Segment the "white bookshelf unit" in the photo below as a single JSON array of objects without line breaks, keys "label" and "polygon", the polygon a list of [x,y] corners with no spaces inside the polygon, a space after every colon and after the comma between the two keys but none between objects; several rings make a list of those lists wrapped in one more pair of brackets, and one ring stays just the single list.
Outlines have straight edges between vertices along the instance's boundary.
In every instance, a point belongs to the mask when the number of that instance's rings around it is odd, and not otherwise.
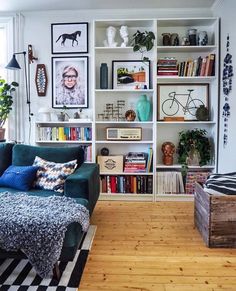
[{"label": "white bookshelf unit", "polygon": [[[177,163],[177,154],[175,154],[174,162],[174,166],[167,166],[163,165],[161,147],[162,143],[166,141],[170,141],[174,143],[177,149],[180,131],[194,129],[205,129],[214,149],[211,163],[203,167],[195,166],[189,166],[188,171],[212,171],[216,170],[217,158],[217,138],[218,126],[217,122],[218,114],[218,51],[219,44],[218,35],[218,30],[219,22],[217,18],[200,18],[165,18],[145,20],[99,20],[94,22],[94,100],[95,108],[94,112],[95,128],[95,156],[99,155],[102,148],[105,147],[109,148],[110,155],[124,155],[131,151],[146,152],[149,146],[153,148],[153,167],[152,172],[147,174],[153,176],[153,195],[149,194],[111,193],[102,193],[101,199],[154,200],[186,200],[193,199],[193,195],[187,193],[175,194],[170,194],[158,193],[158,172],[163,171],[181,171],[181,165]],[[139,60],[141,56],[138,52],[133,52],[132,47],[123,48],[119,46],[122,41],[119,37],[119,30],[122,25],[127,25],[129,32],[129,39],[137,30],[144,31],[153,31],[156,37],[155,44],[155,48],[144,55],[149,58],[151,65],[150,89],[146,90],[118,90],[112,88],[112,60]],[[190,120],[171,122],[158,120],[158,112],[160,106],[158,103],[158,93],[157,86],[161,84],[205,84],[209,84],[209,103],[210,121],[190,121]],[[214,53],[215,59],[215,76],[157,76],[157,61],[161,58],[172,57],[176,58],[178,63],[193,59],[200,57],[204,58]],[[138,99],[141,94],[146,94],[152,104],[152,117],[150,121],[146,122],[140,122],[136,119],[134,122],[107,120],[101,120],[98,115],[103,112],[106,103],[114,103],[118,100],[125,100],[125,106],[124,111],[131,109],[135,110],[135,105]],[[186,37],[190,28],[194,28],[198,31],[206,31],[208,36],[208,42],[206,46],[192,45],[165,46],[162,43],[162,33],[178,33],[180,43],[183,36]],[[110,141],[106,140],[106,127],[142,127],[142,130],[145,134],[140,141],[119,141]],[[106,39],[106,28],[110,26],[115,27],[117,32],[116,37],[117,47],[112,48],[104,47],[103,40]],[[99,88],[100,74],[99,70],[101,63],[107,63],[108,67],[108,88],[103,90]],[[127,175],[125,172],[121,175]]]},{"label": "white bookshelf unit", "polygon": [[[182,166],[177,163],[178,153],[174,153],[174,164],[170,166],[165,166],[162,161],[161,145],[168,140],[178,147],[179,133],[184,130],[199,129],[205,129],[212,145],[212,159],[210,163],[202,167],[196,166],[190,166],[187,170],[192,172],[217,171],[218,123],[218,111],[219,79],[218,74],[219,52],[219,19],[211,17],[192,17],[187,18],[126,19],[102,20],[94,20],[92,29],[93,47],[91,55],[91,65],[90,76],[92,87],[92,100],[90,109],[93,113],[92,121],[83,123],[71,122],[36,122],[36,144],[79,144],[90,147],[90,156],[89,161],[96,162],[97,156],[101,155],[101,149],[109,148],[109,156],[125,156],[130,152],[141,152],[148,153],[152,147],[152,166],[149,172],[132,173],[122,172],[101,172],[101,189],[102,189],[102,178],[109,176],[114,176],[116,181],[122,181],[130,183],[141,179],[145,183],[149,183],[148,191],[138,191],[134,193],[128,191],[120,192],[116,189],[113,193],[101,190],[100,199],[105,200],[132,200],[137,201],[180,200],[193,200],[193,195],[188,193],[172,194],[160,193],[160,185],[158,185],[158,172],[181,172]],[[208,105],[210,119],[206,121],[189,120],[181,121],[165,121],[157,119],[162,106],[158,101],[158,85],[180,85],[194,85],[209,84]],[[148,89],[132,88],[128,87],[124,89],[114,89],[112,80],[113,76],[112,67],[112,61],[142,61],[141,52],[134,52],[130,42],[133,35],[138,31],[152,31],[155,36],[154,47],[143,55],[149,58],[150,64],[150,73]],[[211,54],[215,56],[214,67],[215,75],[194,75],[186,74],[182,76],[176,75],[157,75],[157,69],[158,59],[169,58],[175,58],[178,64],[191,60],[195,60],[200,57],[205,58]],[[41,138],[40,131],[49,129],[55,127],[82,127],[91,129],[91,140],[53,140]],[[115,128],[142,128],[142,140],[108,140],[106,134],[108,127]],[[188,36],[188,30],[193,28],[198,31],[207,31],[208,41],[207,45],[181,45],[182,38]],[[137,117],[137,102],[144,93],[151,104],[151,115],[149,121],[139,121]],[[115,41],[118,43],[116,47],[104,47],[104,41],[107,37],[106,30],[110,25],[116,28]],[[177,33],[179,37],[179,46],[163,46],[163,33]],[[107,104],[111,104],[115,108],[120,100],[124,103],[119,112],[122,118],[108,117],[105,114]],[[108,67],[108,86],[105,90],[100,88],[100,67],[102,63],[106,63]],[[122,25],[128,26],[129,42],[127,47],[121,47],[122,40],[119,30]],[[136,120],[127,122],[124,117],[127,110],[132,110],[136,112]]]}]

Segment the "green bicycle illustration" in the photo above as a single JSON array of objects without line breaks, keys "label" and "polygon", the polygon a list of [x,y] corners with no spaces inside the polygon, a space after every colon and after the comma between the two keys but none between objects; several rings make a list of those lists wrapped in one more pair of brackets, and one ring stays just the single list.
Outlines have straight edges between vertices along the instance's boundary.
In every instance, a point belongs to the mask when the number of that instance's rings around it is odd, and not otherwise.
[{"label": "green bicycle illustration", "polygon": [[[172,116],[176,115],[179,111],[181,106],[183,110],[184,114],[189,113],[193,116],[196,116],[196,110],[201,106],[199,105],[204,105],[204,104],[201,100],[196,98],[192,98],[191,93],[195,90],[193,89],[187,89],[188,93],[181,93],[171,92],[167,95],[171,98],[166,99],[162,104],[162,110],[164,114],[168,116]],[[176,98],[179,96],[187,96],[187,100],[185,105],[184,105]]]}]

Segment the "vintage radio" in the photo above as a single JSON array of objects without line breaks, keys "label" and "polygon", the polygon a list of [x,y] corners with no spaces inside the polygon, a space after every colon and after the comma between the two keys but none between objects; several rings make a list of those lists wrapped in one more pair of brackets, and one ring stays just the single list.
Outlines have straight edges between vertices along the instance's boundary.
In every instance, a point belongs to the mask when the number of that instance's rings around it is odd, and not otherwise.
[{"label": "vintage radio", "polygon": [[106,136],[107,140],[141,140],[142,138],[142,128],[140,127],[134,127],[130,128],[107,128]]}]

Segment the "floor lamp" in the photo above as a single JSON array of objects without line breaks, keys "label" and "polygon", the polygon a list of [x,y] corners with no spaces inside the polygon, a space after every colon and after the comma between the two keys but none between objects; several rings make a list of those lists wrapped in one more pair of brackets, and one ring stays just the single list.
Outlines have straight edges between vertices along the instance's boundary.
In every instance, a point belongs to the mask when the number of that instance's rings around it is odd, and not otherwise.
[{"label": "floor lamp", "polygon": [[[28,105],[29,115],[29,121],[31,121],[31,116],[33,116],[33,114],[31,111],[31,107],[30,88],[30,64],[34,62],[34,60],[35,60],[39,59],[33,56],[32,48],[32,45],[28,45],[28,52],[25,51],[13,53],[12,59],[11,60],[5,68],[7,69],[16,70],[21,69],[21,68],[17,60],[16,59],[16,55],[18,55],[22,54],[24,59],[24,64],[25,82],[26,96],[26,100]],[[27,52],[28,59],[28,69],[27,71],[26,60],[26,54]],[[28,76],[27,74],[28,71]]]},{"label": "floor lamp", "polygon": [[[32,48],[32,45],[28,45],[28,52],[25,51],[13,53],[12,59],[11,60],[5,68],[7,69],[16,70],[21,69],[20,65],[19,64],[16,59],[16,55],[23,55],[24,63],[24,67],[25,83],[26,97],[26,101],[28,106],[29,122],[29,142],[30,144],[31,128],[31,116],[33,116],[33,114],[31,111],[31,107],[30,88],[30,64],[34,62],[34,60],[35,60],[39,59],[33,56]],[[27,71],[26,60],[26,54],[27,52],[28,59],[28,69]],[[27,74],[28,71],[28,76]]]}]

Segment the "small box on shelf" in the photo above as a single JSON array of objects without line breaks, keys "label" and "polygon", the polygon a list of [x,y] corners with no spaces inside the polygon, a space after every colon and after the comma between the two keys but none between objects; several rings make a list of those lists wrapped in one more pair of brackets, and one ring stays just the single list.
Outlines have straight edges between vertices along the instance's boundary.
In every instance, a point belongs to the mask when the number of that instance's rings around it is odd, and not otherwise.
[{"label": "small box on shelf", "polygon": [[111,173],[122,173],[123,171],[123,157],[122,155],[119,155],[115,156],[97,156],[97,162],[100,166],[100,172]]}]

